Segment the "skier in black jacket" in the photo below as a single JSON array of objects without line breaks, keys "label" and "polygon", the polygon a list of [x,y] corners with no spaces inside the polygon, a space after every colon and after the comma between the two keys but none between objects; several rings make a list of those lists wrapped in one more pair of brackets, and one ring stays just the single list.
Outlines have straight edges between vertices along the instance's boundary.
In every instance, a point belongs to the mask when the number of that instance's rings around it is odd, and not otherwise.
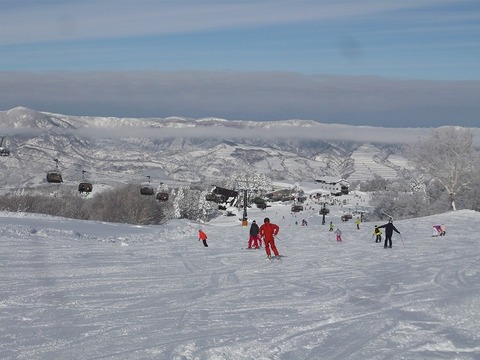
[{"label": "skier in black jacket", "polygon": [[261,245],[261,239],[259,235],[259,228],[254,219],[250,228],[250,235],[248,243],[248,249],[252,249],[252,242],[254,248],[258,250]]},{"label": "skier in black jacket", "polygon": [[392,239],[393,231],[397,232],[399,235],[400,233],[395,227],[393,224],[392,220],[390,219],[388,223],[380,226],[377,228],[385,228],[385,237],[384,248],[388,248],[387,247],[387,241],[389,245],[388,247],[391,248],[392,248]]}]

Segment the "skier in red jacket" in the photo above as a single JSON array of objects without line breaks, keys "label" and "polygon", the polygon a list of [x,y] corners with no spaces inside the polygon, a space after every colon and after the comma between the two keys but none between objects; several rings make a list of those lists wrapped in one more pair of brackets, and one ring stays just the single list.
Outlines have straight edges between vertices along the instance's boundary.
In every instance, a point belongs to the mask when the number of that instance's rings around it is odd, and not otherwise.
[{"label": "skier in red jacket", "polygon": [[260,228],[260,236],[263,238],[266,252],[268,258],[271,258],[271,252],[272,250],[276,258],[280,258],[279,253],[275,245],[274,236],[278,234],[279,230],[279,226],[270,222],[269,218],[264,218],[264,224]]}]

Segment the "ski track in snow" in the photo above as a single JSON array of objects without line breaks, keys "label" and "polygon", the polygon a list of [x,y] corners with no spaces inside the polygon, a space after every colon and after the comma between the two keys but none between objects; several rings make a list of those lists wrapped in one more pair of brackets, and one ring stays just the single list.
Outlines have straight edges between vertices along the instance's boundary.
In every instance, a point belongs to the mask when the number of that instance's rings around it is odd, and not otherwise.
[{"label": "ski track in snow", "polygon": [[[382,244],[376,244],[372,238],[373,223],[364,223],[356,231],[354,221],[340,223],[341,210],[329,217],[343,230],[345,243],[337,243],[318,213],[305,211],[293,217],[286,206],[276,206],[263,211],[251,209],[249,216],[260,221],[267,216],[281,227],[276,243],[280,253],[288,256],[279,260],[266,260],[264,250],[242,250],[248,239],[248,227],[241,227],[237,218],[219,218],[203,225],[177,219],[164,226],[136,226],[78,221],[37,215],[0,214],[0,288],[0,359],[9,359],[356,359],[480,359],[480,258],[478,233],[480,214],[472,211],[457,211],[425,218],[401,220],[394,223],[403,235],[394,234],[394,249],[384,249]],[[447,223],[447,237],[432,238],[430,232],[433,223]],[[197,236],[199,226],[207,231],[209,247],[205,249]],[[303,227],[293,224],[304,215],[310,226]]]}]

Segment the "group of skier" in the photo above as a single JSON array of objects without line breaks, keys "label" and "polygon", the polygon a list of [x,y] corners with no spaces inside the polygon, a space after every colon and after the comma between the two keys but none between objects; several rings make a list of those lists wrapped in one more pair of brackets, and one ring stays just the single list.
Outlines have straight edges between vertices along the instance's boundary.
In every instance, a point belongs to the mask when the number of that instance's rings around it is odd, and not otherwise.
[{"label": "group of skier", "polygon": [[[262,246],[262,238],[265,249],[268,258],[272,258],[272,253],[275,258],[280,258],[279,252],[275,244],[275,237],[279,231],[279,226],[270,222],[270,218],[266,217],[263,224],[259,227],[254,219],[250,227],[248,245],[247,249],[260,249]],[[384,248],[392,248],[392,237],[394,232],[401,234],[393,224],[393,220],[391,218],[387,223],[379,226],[377,225],[374,226],[373,234],[376,243],[382,243],[382,235],[383,233],[381,229],[385,229],[385,233]],[[431,236],[444,236],[446,233],[446,227],[443,223],[442,225],[434,225],[434,234]],[[336,236],[337,241],[342,241],[342,232],[338,227],[336,230],[332,221],[330,221],[329,228],[329,232],[333,232]],[[199,240],[203,241],[204,246],[208,248],[207,241],[207,236],[203,230],[199,228]],[[358,229],[360,228],[358,223],[356,223]]]},{"label": "group of skier", "polygon": [[[373,234],[375,237],[375,243],[382,243],[382,232],[381,228],[385,228],[385,237],[384,248],[392,248],[392,236],[394,231],[400,234],[400,233],[393,224],[393,220],[390,218],[389,222],[381,226],[375,225],[373,232]],[[329,231],[334,233],[338,242],[342,241],[342,232],[338,227],[334,232],[334,225],[331,220],[329,226]],[[358,216],[355,222],[357,230],[360,230],[361,219]]]},{"label": "group of skier", "polygon": [[377,230],[377,235],[380,230],[380,238],[378,238],[378,234],[377,236],[377,240],[379,239],[380,241],[377,242],[381,242],[381,232],[380,228],[385,228],[385,235],[384,248],[392,248],[392,236],[394,231],[399,234],[401,234],[400,233],[393,224],[393,220],[391,219],[390,218],[389,222],[383,225],[379,226],[375,226],[376,231]]},{"label": "group of skier", "polygon": [[[376,238],[376,243],[381,243],[382,241],[381,237],[382,233],[381,228],[385,228],[385,239],[384,248],[392,248],[392,236],[394,231],[400,234],[400,233],[393,224],[393,222],[390,218],[389,222],[381,226],[375,225],[374,229],[373,234]],[[338,242],[342,241],[342,232],[338,227],[334,232],[334,226],[333,222],[330,222],[329,231],[334,233]],[[359,226],[360,222],[356,222],[357,229],[361,229]]]},{"label": "group of skier", "polygon": [[[249,233],[249,238],[248,245],[247,249],[259,249],[262,245],[262,238],[267,256],[270,260],[272,257],[272,251],[275,258],[280,259],[280,255],[278,250],[275,244],[275,237],[279,231],[279,226],[273,223],[271,223],[268,217],[264,219],[264,223],[259,227],[255,220],[252,222]],[[206,240],[207,240],[207,236],[203,230],[199,228],[199,241],[203,241],[204,246],[208,247]]]},{"label": "group of skier", "polygon": [[335,231],[334,229],[335,229],[334,225],[332,221],[330,221],[329,226],[329,232],[333,232],[336,236],[337,243],[342,241],[342,232],[338,227]]},{"label": "group of skier", "polygon": [[279,226],[273,223],[271,223],[269,218],[265,218],[264,223],[259,227],[254,219],[250,228],[250,234],[247,249],[259,249],[262,244],[262,238],[264,243],[266,253],[268,258],[272,258],[272,252],[277,259],[281,257],[276,247],[275,242],[275,237],[279,231]]}]

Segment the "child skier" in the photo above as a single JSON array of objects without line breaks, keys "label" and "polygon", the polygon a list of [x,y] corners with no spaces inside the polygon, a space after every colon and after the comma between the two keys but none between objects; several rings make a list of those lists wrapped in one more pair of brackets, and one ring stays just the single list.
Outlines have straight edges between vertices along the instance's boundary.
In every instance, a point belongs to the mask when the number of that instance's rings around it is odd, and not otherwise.
[{"label": "child skier", "polygon": [[329,227],[329,231],[332,232],[334,231],[334,225],[332,221],[330,221]]},{"label": "child skier", "polygon": [[441,226],[439,225],[435,225],[434,224],[433,229],[432,237],[435,237],[440,236],[442,231],[441,230]]},{"label": "child skier", "polygon": [[356,221],[355,221],[357,228],[358,231],[360,228],[361,221],[360,217],[357,217]]},{"label": "child skier", "polygon": [[377,243],[381,243],[382,241],[382,237],[381,239],[382,232],[378,227],[376,224],[374,228],[373,235],[377,236],[376,237],[376,241],[375,242]]},{"label": "child skier", "polygon": [[258,239],[259,240],[261,241],[259,235],[259,228],[255,220],[254,219],[250,228],[249,235],[250,233],[248,244],[248,249],[252,249],[252,244],[255,249],[259,249]]},{"label": "child skier", "polygon": [[342,233],[340,229],[338,227],[337,229],[334,233],[336,236],[336,240],[339,242],[343,241],[342,240]]}]

